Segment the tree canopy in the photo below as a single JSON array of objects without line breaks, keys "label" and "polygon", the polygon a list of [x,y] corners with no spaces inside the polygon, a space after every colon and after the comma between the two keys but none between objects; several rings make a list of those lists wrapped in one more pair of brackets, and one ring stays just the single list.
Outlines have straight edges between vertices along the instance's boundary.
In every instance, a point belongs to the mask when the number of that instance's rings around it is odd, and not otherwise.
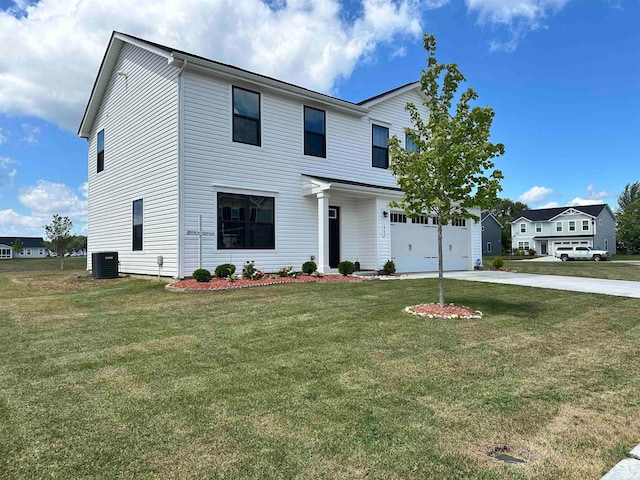
[{"label": "tree canopy", "polygon": [[640,182],[636,182],[632,183],[628,183],[622,193],[618,196],[618,200],[619,212],[623,212],[627,206],[640,198]]},{"label": "tree canopy", "polygon": [[12,246],[13,251],[18,254],[22,253],[24,249],[22,241],[18,238],[14,241],[14,242]]},{"label": "tree canopy", "polygon": [[504,175],[494,167],[492,159],[504,153],[504,146],[489,141],[494,112],[489,106],[471,108],[469,104],[479,97],[471,87],[462,92],[454,110],[453,105],[460,83],[466,80],[455,64],[439,64],[436,58],[436,41],[434,35],[424,34],[424,47],[427,53],[427,69],[422,71],[420,85],[425,98],[423,104],[429,114],[426,120],[422,118],[417,107],[412,102],[405,105],[413,126],[405,131],[417,148],[407,151],[395,135],[388,141],[391,160],[390,168],[403,192],[402,201],[393,204],[400,207],[412,218],[429,212],[439,218],[438,237],[439,303],[444,308],[444,291],[442,245],[442,225],[458,218],[479,218],[471,210],[475,208],[486,209],[494,204],[497,192],[501,190],[500,181]]},{"label": "tree canopy", "polygon": [[625,206],[624,210],[618,213],[617,218],[618,222],[617,239],[627,253],[640,253],[640,197]]}]

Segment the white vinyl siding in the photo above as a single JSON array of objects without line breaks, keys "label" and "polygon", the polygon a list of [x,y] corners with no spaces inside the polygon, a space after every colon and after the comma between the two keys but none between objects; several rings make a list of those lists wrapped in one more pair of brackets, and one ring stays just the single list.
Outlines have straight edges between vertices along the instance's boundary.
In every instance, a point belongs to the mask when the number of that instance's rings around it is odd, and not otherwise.
[{"label": "white vinyl siding", "polygon": [[[89,211],[88,268],[91,268],[91,252],[118,251],[121,272],[144,274],[158,274],[156,257],[161,254],[164,259],[162,274],[173,276],[177,274],[178,180],[178,101],[177,68],[168,66],[165,58],[125,43],[115,66],[89,137]],[[144,251],[132,251],[132,202],[144,197]],[[105,169],[97,175],[97,132],[105,129]]]}]

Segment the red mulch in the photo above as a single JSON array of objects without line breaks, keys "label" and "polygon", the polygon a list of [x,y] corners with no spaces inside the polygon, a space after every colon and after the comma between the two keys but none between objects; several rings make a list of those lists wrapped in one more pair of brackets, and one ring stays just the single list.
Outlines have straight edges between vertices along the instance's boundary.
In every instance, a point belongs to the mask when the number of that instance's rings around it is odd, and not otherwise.
[{"label": "red mulch", "polygon": [[407,307],[406,310],[408,313],[412,313],[419,316],[431,318],[480,318],[482,313],[472,308],[464,306],[457,306],[452,304],[446,305],[442,309],[439,304],[435,303],[436,304],[423,304]]},{"label": "red mulch", "polygon": [[186,279],[172,283],[167,288],[172,289],[191,291],[222,290],[288,283],[330,282],[344,282],[365,281],[371,279],[364,277],[345,276],[337,275],[328,275],[321,277],[315,277],[308,275],[300,275],[296,278],[287,277],[269,278],[268,276],[259,280],[249,280],[240,278],[231,283],[225,279],[214,278],[208,282],[198,282],[193,279]]}]

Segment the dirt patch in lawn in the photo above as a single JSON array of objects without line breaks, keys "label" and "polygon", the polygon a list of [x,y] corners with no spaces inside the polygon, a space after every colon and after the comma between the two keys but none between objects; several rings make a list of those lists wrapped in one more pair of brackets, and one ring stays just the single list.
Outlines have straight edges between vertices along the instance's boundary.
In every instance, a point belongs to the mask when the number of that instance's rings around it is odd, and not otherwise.
[{"label": "dirt patch in lawn", "polygon": [[423,304],[406,307],[405,312],[422,317],[430,318],[451,319],[467,319],[482,318],[482,313],[481,312],[466,306],[457,306],[453,304],[449,304],[442,307],[438,304],[434,303],[435,304]]},{"label": "dirt patch in lawn", "polygon": [[193,279],[187,279],[175,282],[165,287],[169,290],[180,291],[212,291],[270,285],[288,283],[330,282],[357,282],[371,280],[367,278],[351,276],[333,275],[328,275],[321,277],[316,277],[309,275],[302,275],[295,277],[280,277],[274,278],[266,277],[258,280],[240,279],[231,282],[226,279],[214,278],[208,282],[198,282]]}]

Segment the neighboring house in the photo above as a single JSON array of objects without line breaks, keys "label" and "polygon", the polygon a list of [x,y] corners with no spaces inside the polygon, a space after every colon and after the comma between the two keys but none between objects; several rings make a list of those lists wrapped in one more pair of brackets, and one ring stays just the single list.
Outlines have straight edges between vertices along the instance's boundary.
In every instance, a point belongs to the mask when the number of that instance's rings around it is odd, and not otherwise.
[{"label": "neighboring house", "polygon": [[[42,237],[0,237],[0,259],[21,258],[43,258],[47,256],[47,248]],[[13,245],[18,238],[20,239],[23,249],[21,253],[15,252],[13,249]]]},{"label": "neighboring house", "polygon": [[[333,271],[341,260],[359,261],[362,269],[378,270],[391,258],[400,272],[437,270],[437,220],[427,214],[413,220],[389,205],[403,196],[389,169],[388,138],[395,134],[405,143],[405,128],[412,124],[404,106],[411,100],[426,117],[419,81],[411,83],[358,103],[352,103],[268,77],[116,32],[110,40],[79,129],[79,136],[89,141],[88,269],[92,253],[118,251],[121,272],[158,275],[158,257],[162,255],[161,275],[183,278],[201,266],[210,270],[225,262],[240,266],[249,259],[265,271],[276,271],[289,263],[296,267],[313,258],[322,272]],[[461,219],[444,227],[444,263],[446,270],[470,270],[481,256],[481,231],[479,222]]]},{"label": "neighboring house", "polygon": [[534,249],[539,255],[554,255],[556,248],[562,246],[581,245],[606,250],[613,254],[616,248],[616,226],[615,217],[609,206],[605,204],[595,205],[562,207],[532,210],[524,210],[511,222],[512,244],[512,249]]},{"label": "neighboring house", "polygon": [[502,225],[492,213],[488,212],[483,212],[481,216],[482,242],[482,251],[483,255],[500,255],[502,252]]}]

